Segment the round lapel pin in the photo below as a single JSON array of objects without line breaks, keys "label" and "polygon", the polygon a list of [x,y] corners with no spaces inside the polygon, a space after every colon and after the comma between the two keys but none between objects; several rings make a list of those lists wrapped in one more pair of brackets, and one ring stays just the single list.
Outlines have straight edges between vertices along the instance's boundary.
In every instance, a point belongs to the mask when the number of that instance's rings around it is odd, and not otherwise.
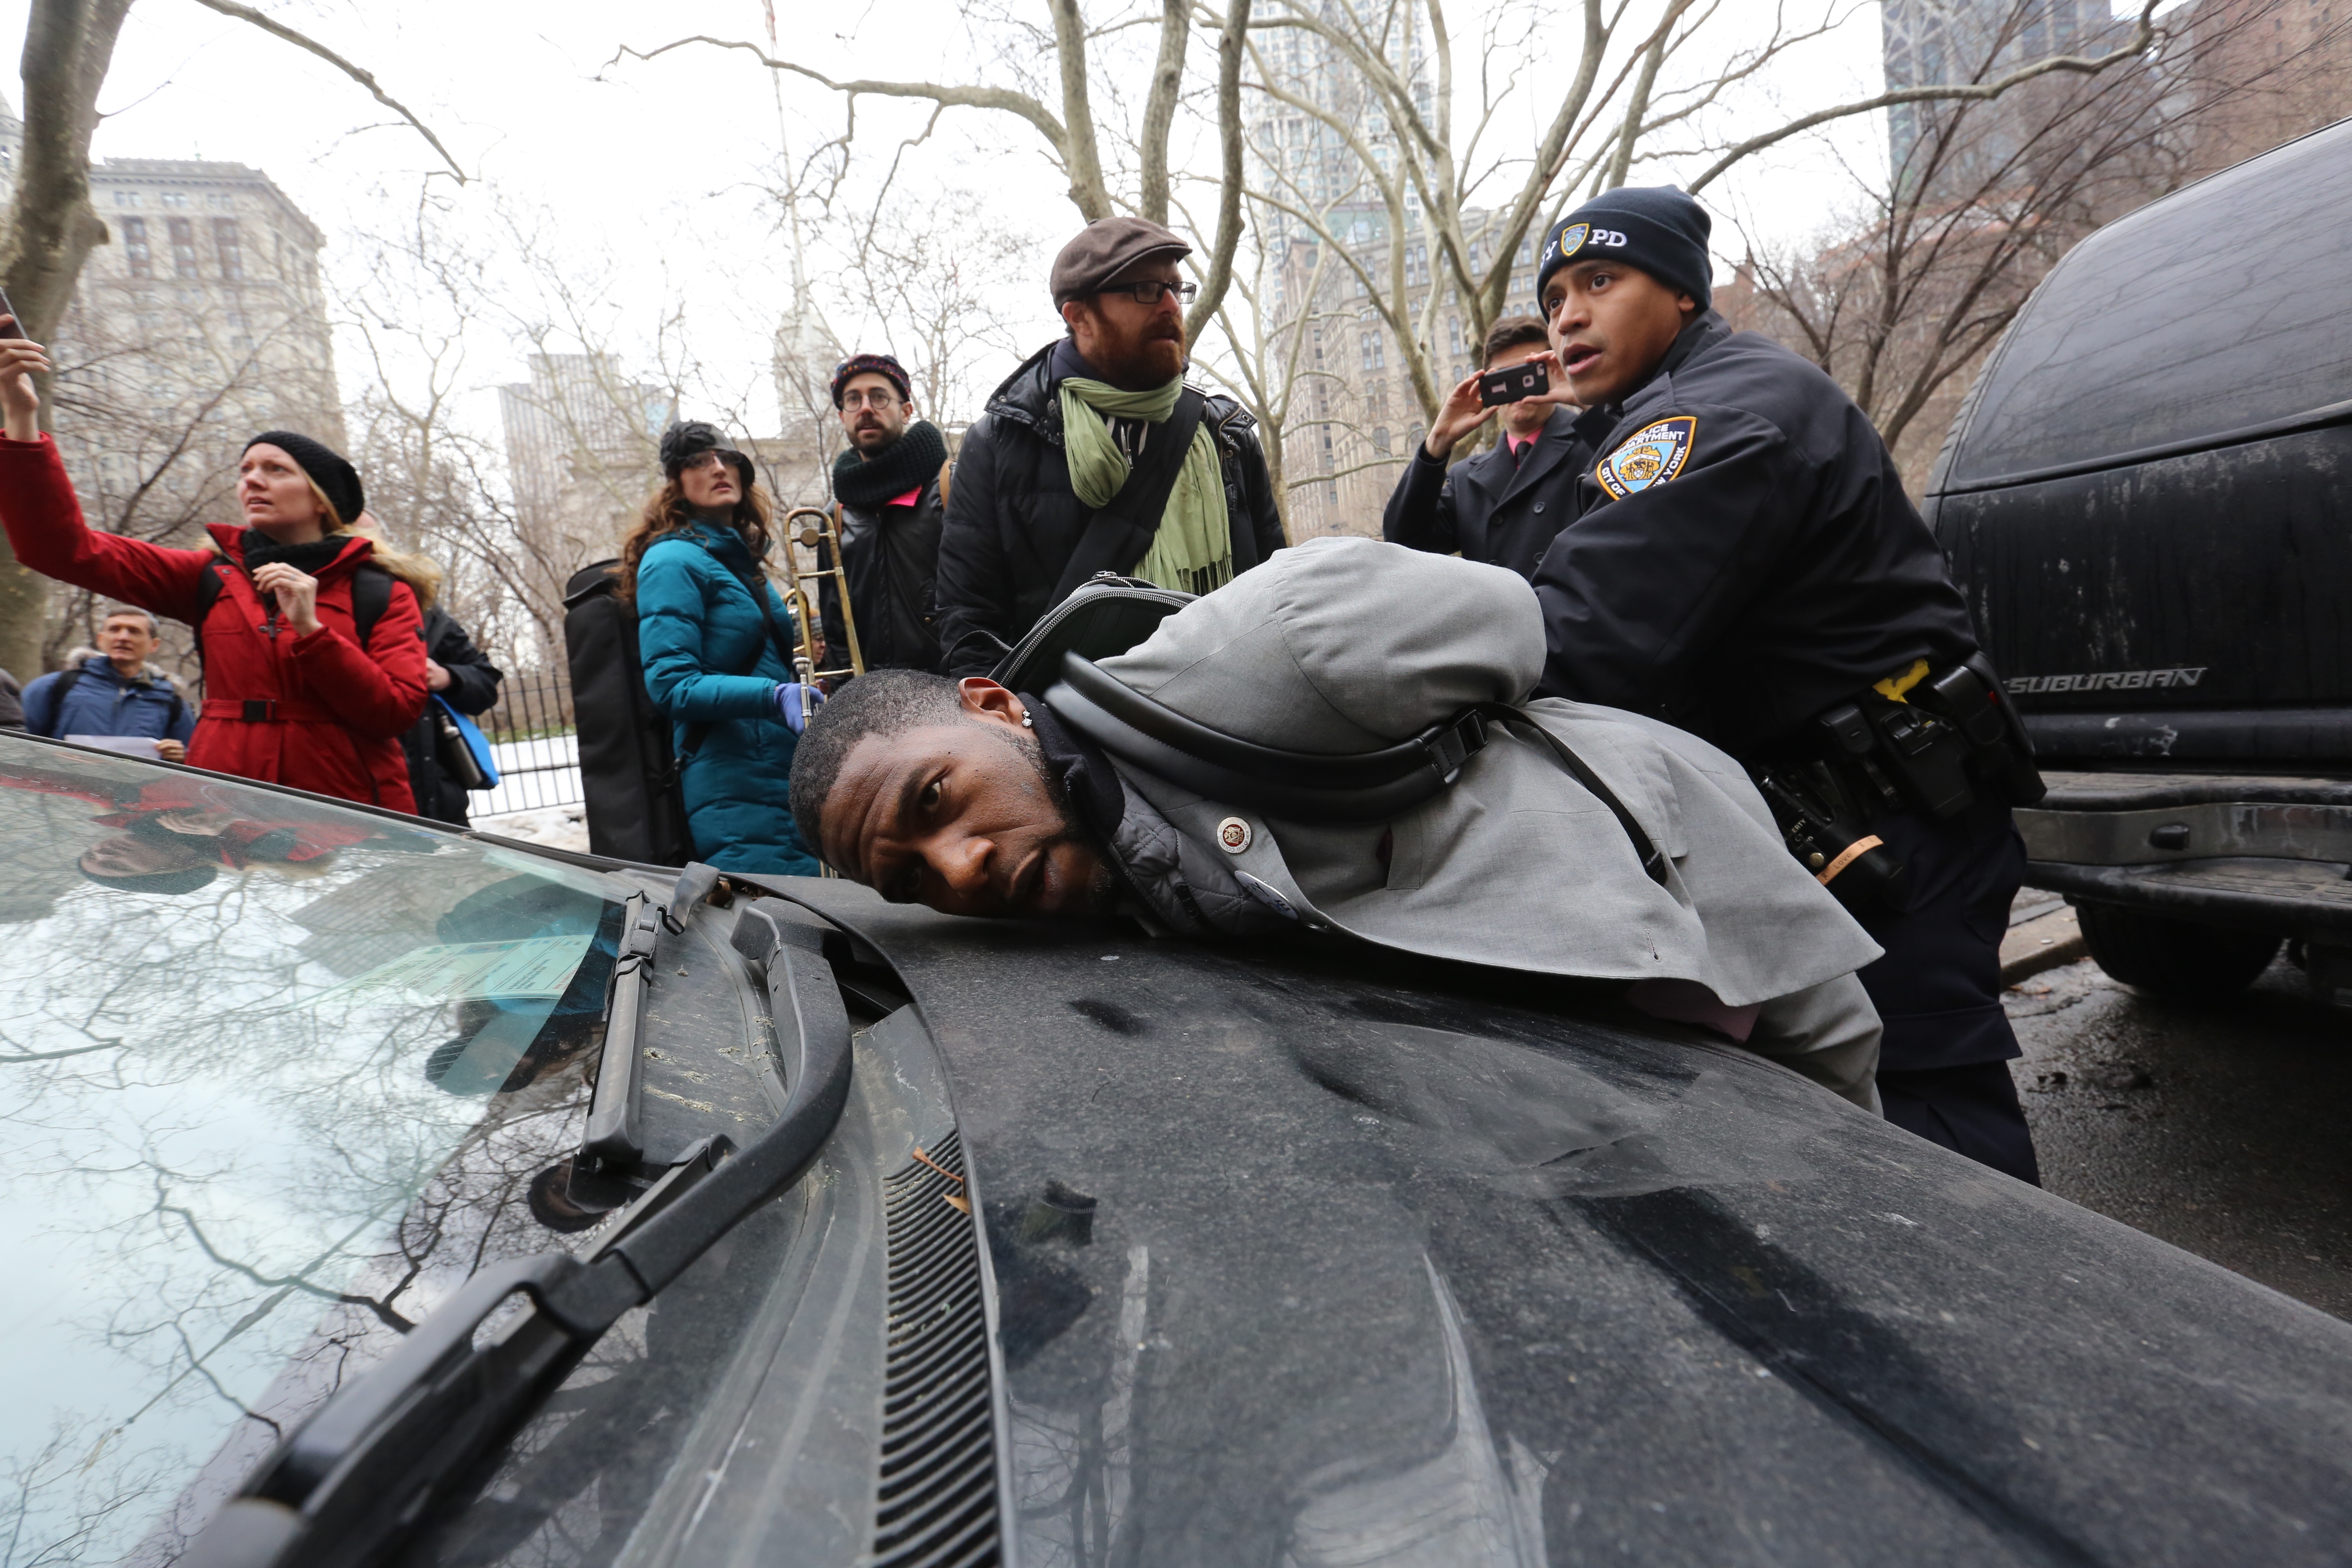
[{"label": "round lapel pin", "polygon": [[1253,838],[1253,831],[1249,824],[1238,817],[1230,816],[1220,821],[1217,830],[1217,839],[1221,847],[1229,854],[1238,855],[1248,849]]}]

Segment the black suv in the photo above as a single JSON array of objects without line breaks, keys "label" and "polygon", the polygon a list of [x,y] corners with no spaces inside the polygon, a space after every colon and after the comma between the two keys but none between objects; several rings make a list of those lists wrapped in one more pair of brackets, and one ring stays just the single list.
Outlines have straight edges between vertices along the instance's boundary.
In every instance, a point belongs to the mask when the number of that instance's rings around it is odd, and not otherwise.
[{"label": "black suv", "polygon": [[2072,250],[2038,289],[1980,376],[1931,475],[1925,509],[2030,731],[2053,789],[2039,808],[2017,814],[2032,864],[2027,880],[2074,901],[2091,954],[2116,979],[2173,995],[2223,995],[2251,983],[2289,939],[2324,996],[2352,976],[2352,121],[2346,121],[2199,182],[2105,228]]}]

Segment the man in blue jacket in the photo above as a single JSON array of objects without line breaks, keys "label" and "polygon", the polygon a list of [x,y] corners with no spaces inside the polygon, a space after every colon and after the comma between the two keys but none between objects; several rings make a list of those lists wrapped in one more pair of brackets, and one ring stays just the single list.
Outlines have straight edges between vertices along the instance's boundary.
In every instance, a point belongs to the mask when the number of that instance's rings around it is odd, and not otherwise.
[{"label": "man in blue jacket", "polygon": [[22,694],[27,732],[56,738],[86,735],[151,740],[163,761],[182,762],[194,726],[194,715],[168,676],[146,666],[161,641],[155,618],[146,611],[127,608],[115,610],[105,618],[96,640],[100,652],[74,668],[38,677]]}]

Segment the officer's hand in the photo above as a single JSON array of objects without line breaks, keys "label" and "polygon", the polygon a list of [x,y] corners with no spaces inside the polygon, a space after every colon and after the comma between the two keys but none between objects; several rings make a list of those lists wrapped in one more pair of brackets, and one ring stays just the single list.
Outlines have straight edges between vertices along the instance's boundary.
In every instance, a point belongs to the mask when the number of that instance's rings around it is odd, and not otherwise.
[{"label": "officer's hand", "polygon": [[1492,416],[1496,410],[1481,403],[1478,387],[1479,373],[1474,373],[1453,388],[1431,426],[1424,442],[1424,448],[1432,458],[1442,460],[1448,457],[1456,444]]}]

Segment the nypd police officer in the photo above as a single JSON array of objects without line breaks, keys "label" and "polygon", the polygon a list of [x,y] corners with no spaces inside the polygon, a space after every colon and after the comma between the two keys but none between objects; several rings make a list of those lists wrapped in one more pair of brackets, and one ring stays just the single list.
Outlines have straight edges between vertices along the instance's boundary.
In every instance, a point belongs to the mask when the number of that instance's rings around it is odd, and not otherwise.
[{"label": "nypd police officer", "polygon": [[1998,948],[2025,859],[2010,809],[2039,796],[2040,784],[1933,539],[1905,495],[1891,455],[1865,416],[1820,368],[1762,336],[1733,331],[1710,307],[1709,217],[1682,191],[1662,187],[1612,189],[1573,211],[1549,235],[1537,284],[1552,344],[1549,363],[1586,411],[1578,426],[1597,455],[1580,480],[1577,519],[1552,541],[1532,578],[1547,620],[1546,693],[1654,714],[1717,743],[1755,772],[1792,851],[1853,910],[1886,954],[1860,973],[1885,1024],[1879,1089],[1891,1121],[2028,1182],[2037,1163],[2006,1062],[2021,1054],[1999,1000]]}]

